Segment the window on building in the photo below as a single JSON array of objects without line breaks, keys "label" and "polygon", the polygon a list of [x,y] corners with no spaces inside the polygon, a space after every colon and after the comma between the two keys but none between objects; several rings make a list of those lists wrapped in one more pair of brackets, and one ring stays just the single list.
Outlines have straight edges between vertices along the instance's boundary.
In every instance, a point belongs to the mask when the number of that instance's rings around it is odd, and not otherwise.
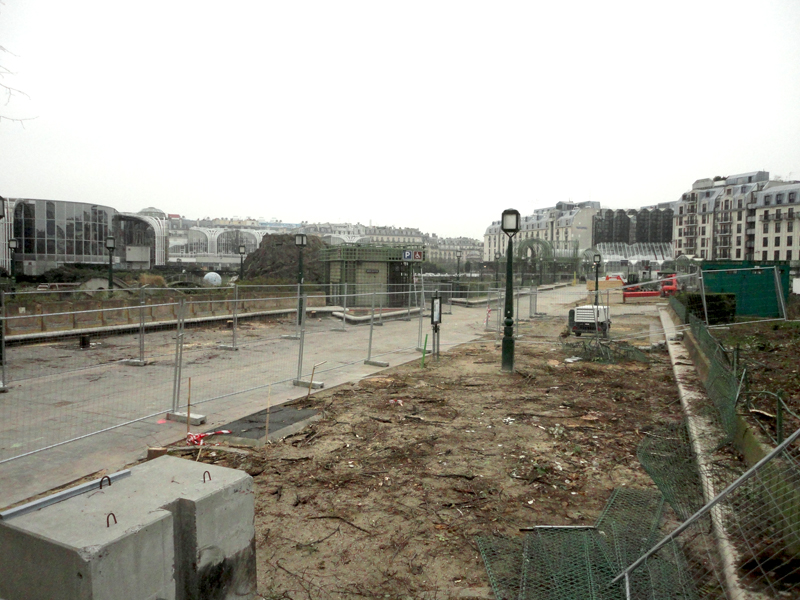
[{"label": "window on building", "polygon": [[736,259],[741,258],[741,250],[742,249],[738,248],[736,250]]},{"label": "window on building", "polygon": [[726,191],[727,196],[732,194],[732,188],[728,188]]},{"label": "window on building", "polygon": [[792,259],[792,250],[787,250],[786,253],[786,259],[787,261],[791,261]]},{"label": "window on building", "polygon": [[793,237],[791,236],[787,236],[786,245],[788,246],[792,246],[793,244]]},{"label": "window on building", "polygon": [[765,195],[764,198],[764,204],[765,206],[769,206],[771,203],[771,195]]},{"label": "window on building", "polygon": [[768,257],[768,252],[766,251],[762,251],[762,261],[766,261],[768,260],[767,255]]},{"label": "window on building", "polygon": [[701,247],[706,247],[706,238],[701,238]]},{"label": "window on building", "polygon": [[777,220],[781,218],[781,209],[776,209],[775,215]]},{"label": "window on building", "polygon": [[776,222],[775,225],[775,233],[780,233],[781,231],[781,224],[780,222]]},{"label": "window on building", "polygon": [[788,197],[789,204],[790,203],[794,203],[796,200],[796,192],[789,192]]},{"label": "window on building", "polygon": [[775,237],[774,240],[774,245],[776,246],[780,246],[780,237]]},{"label": "window on building", "polygon": [[742,231],[742,226],[741,224],[737,224],[737,228],[736,231],[737,233],[741,233]]},{"label": "window on building", "polygon": [[764,222],[763,225],[763,233],[768,233],[769,231],[769,224],[768,222]]},{"label": "window on building", "polygon": [[683,219],[681,216],[678,221],[679,226],[682,226],[683,224]]},{"label": "window on building", "polygon": [[776,204],[781,205],[779,204],[783,204],[784,194],[782,193],[778,193],[775,198],[776,200]]},{"label": "window on building", "polygon": [[678,237],[682,237],[683,235],[683,231],[680,227],[678,230]]},{"label": "window on building", "polygon": [[793,219],[794,215],[794,210],[791,206],[788,210],[788,217],[789,219]]},{"label": "window on building", "polygon": [[788,221],[787,224],[787,232],[789,232],[789,233],[793,232],[793,221]]},{"label": "window on building", "polygon": [[743,216],[743,212],[741,211],[739,211],[737,215],[737,219],[738,221],[742,221]]},{"label": "window on building", "polygon": [[738,209],[742,209],[743,207],[743,201],[742,199],[738,199],[737,203],[737,207]]},{"label": "window on building", "polygon": [[737,236],[736,239],[736,245],[739,246],[741,245],[741,236]]},{"label": "window on building", "polygon": [[704,202],[701,207],[701,211],[704,212],[708,211],[707,210],[707,206]]},{"label": "window on building", "polygon": [[780,252],[779,250],[775,250],[773,254],[775,262],[780,260]]},{"label": "window on building", "polygon": [[706,227],[701,227],[701,235],[704,236],[706,235]]},{"label": "window on building", "polygon": [[768,238],[766,237],[765,236],[762,240],[762,245],[763,247],[767,247],[768,245]]},{"label": "window on building", "polygon": [[706,250],[701,250],[701,258],[705,259],[706,257]]}]

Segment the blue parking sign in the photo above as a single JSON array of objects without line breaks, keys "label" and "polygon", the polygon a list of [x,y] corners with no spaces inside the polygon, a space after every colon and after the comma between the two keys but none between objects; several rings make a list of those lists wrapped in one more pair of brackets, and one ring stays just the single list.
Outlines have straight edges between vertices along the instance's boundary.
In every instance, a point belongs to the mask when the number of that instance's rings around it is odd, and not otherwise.
[{"label": "blue parking sign", "polygon": [[412,251],[408,250],[404,250],[406,251],[403,251],[403,260],[409,261],[412,260],[413,255]]}]

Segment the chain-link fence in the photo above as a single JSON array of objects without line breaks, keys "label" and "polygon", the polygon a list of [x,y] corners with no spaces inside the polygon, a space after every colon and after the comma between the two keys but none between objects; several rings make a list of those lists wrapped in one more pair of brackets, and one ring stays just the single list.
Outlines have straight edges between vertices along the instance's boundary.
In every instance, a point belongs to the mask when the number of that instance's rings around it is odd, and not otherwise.
[{"label": "chain-link fence", "polygon": [[[246,410],[249,401],[263,408],[263,397],[271,386],[307,383],[316,365],[316,379],[326,372],[369,361],[380,364],[396,353],[431,352],[429,308],[433,295],[443,299],[444,314],[452,318],[454,293],[451,285],[416,281],[402,289],[335,289],[333,297],[325,286],[234,286],[214,289],[184,290],[146,288],[108,292],[48,292],[6,294],[1,298],[4,311],[1,341],[4,395],[0,395],[0,464],[91,435],[169,413],[186,412],[189,404],[199,411]],[[482,309],[463,311],[459,318],[444,325],[481,335],[484,318]],[[478,307],[486,303],[487,291],[460,292],[460,297]]]}]

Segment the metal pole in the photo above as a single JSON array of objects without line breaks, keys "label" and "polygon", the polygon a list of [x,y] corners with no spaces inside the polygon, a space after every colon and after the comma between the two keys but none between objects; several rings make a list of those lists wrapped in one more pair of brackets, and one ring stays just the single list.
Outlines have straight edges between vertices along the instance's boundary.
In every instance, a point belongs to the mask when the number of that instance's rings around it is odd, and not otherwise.
[{"label": "metal pole", "polygon": [[113,290],[113,249],[108,249],[109,257],[108,280],[108,286],[109,290]]},{"label": "metal pole", "polygon": [[372,303],[370,323],[369,343],[368,348],[368,354],[367,358],[364,362],[364,364],[381,367],[388,367],[390,363],[383,361],[376,361],[371,358],[372,353],[373,333],[375,324],[374,320],[375,312],[375,296],[376,294],[373,290],[372,299]]},{"label": "metal pole", "polygon": [[380,296],[379,307],[379,325],[382,326],[383,324],[383,304],[384,296],[383,292]]},{"label": "metal pole", "polygon": [[346,330],[345,324],[346,326],[347,306],[347,282],[344,283],[343,306],[342,327],[342,331]]},{"label": "metal pole", "polygon": [[599,270],[600,266],[599,262],[595,262],[595,306],[599,305]]},{"label": "metal pole", "polygon": [[780,278],[778,267],[773,267],[777,299],[777,303],[779,307],[782,311],[784,320],[787,320],[787,312],[781,283]]},{"label": "metal pole", "polygon": [[705,294],[704,280],[702,268],[701,268],[699,273],[699,280],[701,292],[701,296],[703,307],[705,322],[706,326],[710,325],[709,324],[707,306]]},{"label": "metal pole", "polygon": [[184,298],[180,298],[179,301],[176,328],[176,341],[175,360],[172,405],[172,413],[178,412],[180,389],[180,385],[182,362],[183,336],[183,320]]},{"label": "metal pole", "polygon": [[504,332],[502,343],[502,370],[506,372],[513,372],[514,368],[514,356],[515,352],[514,339],[514,329],[513,280],[513,267],[512,263],[513,249],[513,235],[509,235],[507,250],[506,287],[505,309]]},{"label": "metal pole", "polygon": [[370,324],[369,342],[368,346],[368,350],[367,363],[371,360],[372,347],[373,337],[374,324],[375,302],[375,292],[373,292],[372,297],[372,306]]},{"label": "metal pole", "polygon": [[419,309],[418,332],[418,342],[417,347],[419,351],[423,346],[422,340],[423,332],[424,304],[424,281],[421,281],[421,287],[419,295],[416,295],[417,307]]},{"label": "metal pole", "polygon": [[[305,329],[302,325],[299,330],[299,350],[298,359],[297,374],[296,381],[302,381],[302,371],[304,348],[304,339]],[[304,310],[303,304],[305,300],[305,296],[301,296],[300,301],[300,310]]]},{"label": "metal pole", "polygon": [[[298,282],[298,297],[300,298],[304,296],[303,283],[304,283],[303,262],[303,247],[299,245],[299,259]],[[304,323],[305,311],[305,301],[298,303],[298,325],[301,329]]]},{"label": "metal pole", "polygon": [[301,319],[302,311],[302,303],[301,288],[300,284],[297,284],[297,306],[298,306],[296,318],[296,337],[299,338],[300,334],[302,318]]},{"label": "metal pole", "polygon": [[233,350],[237,350],[237,340],[238,318],[238,284],[234,283],[234,298],[232,314],[232,346]]},{"label": "metal pole", "polygon": [[140,319],[139,328],[139,360],[141,364],[144,364],[145,343],[145,321],[144,310],[145,304],[144,287],[140,286],[140,306],[139,315]]},{"label": "metal pole", "polygon": [[6,359],[5,331],[6,325],[6,315],[5,294],[4,290],[0,290],[0,313],[2,316],[2,320],[0,323],[0,361],[2,372],[2,381],[0,381],[0,390],[6,391],[7,376],[6,367],[7,360]]}]

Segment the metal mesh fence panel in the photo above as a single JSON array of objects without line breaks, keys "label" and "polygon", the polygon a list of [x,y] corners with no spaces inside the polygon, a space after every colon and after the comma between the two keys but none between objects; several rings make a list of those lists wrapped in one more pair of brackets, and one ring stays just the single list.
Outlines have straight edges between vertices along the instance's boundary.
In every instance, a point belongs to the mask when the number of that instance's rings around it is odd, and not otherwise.
[{"label": "metal mesh fence panel", "polygon": [[704,385],[707,393],[717,410],[721,424],[728,440],[733,439],[738,429],[738,422],[736,414],[736,407],[742,382],[735,374],[729,359],[724,349],[710,333],[704,323],[692,315],[688,315],[692,333],[699,346],[709,361],[708,372]]},{"label": "metal mesh fence panel", "polygon": [[644,468],[678,516],[683,520],[687,519],[704,505],[703,490],[695,457],[692,451],[686,424],[682,422],[671,426],[655,430],[643,439],[637,450],[637,457]]},{"label": "metal mesh fence panel", "polygon": [[[800,473],[797,461],[799,429],[675,529],[618,576],[643,586],[633,598],[679,597],[694,598],[795,598],[800,596]],[[649,583],[652,566],[662,555],[680,552],[685,560],[684,567],[678,570],[672,588],[672,596],[659,595],[660,587]]]}]

